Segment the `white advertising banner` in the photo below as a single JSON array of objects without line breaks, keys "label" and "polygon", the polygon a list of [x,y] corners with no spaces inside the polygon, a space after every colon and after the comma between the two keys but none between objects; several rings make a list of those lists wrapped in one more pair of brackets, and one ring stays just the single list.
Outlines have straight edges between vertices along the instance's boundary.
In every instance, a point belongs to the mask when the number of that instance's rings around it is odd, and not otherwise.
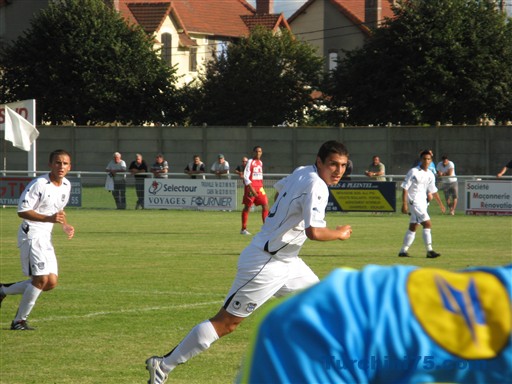
[{"label": "white advertising banner", "polygon": [[191,180],[172,179],[146,178],[145,183],[144,208],[149,209],[180,209],[203,210],[235,210],[237,202],[237,184],[235,180],[212,179],[189,179]]},{"label": "white advertising banner", "polygon": [[483,215],[512,215],[512,182],[505,180],[488,180],[486,181],[466,181],[465,189],[466,195],[466,205],[465,210],[466,214]]},{"label": "white advertising banner", "polygon": [[35,117],[35,99],[31,99],[17,102],[9,103],[4,105],[0,104],[0,131],[3,131],[5,128],[6,116],[6,112],[5,105],[14,110],[14,111],[35,126],[36,115]]}]

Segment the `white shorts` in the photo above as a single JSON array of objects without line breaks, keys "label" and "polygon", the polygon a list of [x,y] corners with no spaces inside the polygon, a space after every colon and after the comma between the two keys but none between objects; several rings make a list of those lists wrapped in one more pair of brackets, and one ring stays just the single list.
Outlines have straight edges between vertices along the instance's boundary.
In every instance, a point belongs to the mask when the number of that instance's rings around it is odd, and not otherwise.
[{"label": "white shorts", "polygon": [[279,297],[301,289],[304,289],[318,282],[318,278],[312,270],[298,257],[293,258],[291,262],[284,262],[276,259],[268,253],[253,246],[248,246],[240,255],[237,274],[225,301],[224,308],[231,314],[240,317],[246,317],[262,305],[273,296]]},{"label": "white shorts", "polygon": [[412,205],[409,201],[409,207],[411,215],[410,219],[410,223],[413,224],[420,224],[422,223],[430,220],[430,217],[427,210],[428,208],[428,203],[426,202],[421,201],[419,202],[413,202]]},{"label": "white shorts", "polygon": [[20,256],[23,274],[27,276],[39,276],[53,274],[58,275],[58,269],[57,260],[53,246],[51,242],[51,235],[38,235],[28,234],[24,232],[21,226],[18,232],[18,246],[20,250]]}]

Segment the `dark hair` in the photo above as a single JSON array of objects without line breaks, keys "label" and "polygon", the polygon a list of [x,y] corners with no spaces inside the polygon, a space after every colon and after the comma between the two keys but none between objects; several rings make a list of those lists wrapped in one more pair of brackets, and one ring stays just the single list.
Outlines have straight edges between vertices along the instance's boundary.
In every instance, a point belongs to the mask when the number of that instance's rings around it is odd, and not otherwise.
[{"label": "dark hair", "polygon": [[316,156],[324,163],[327,158],[330,154],[337,154],[343,156],[349,157],[348,151],[345,145],[342,143],[334,140],[330,140],[322,144]]},{"label": "dark hair", "polygon": [[424,157],[423,156],[428,154],[428,155],[432,156],[431,151],[432,150],[427,149],[423,150],[420,154],[420,158]]},{"label": "dark hair", "polygon": [[262,149],[262,147],[258,145],[254,147],[253,150],[254,151],[255,151],[259,148]]},{"label": "dark hair", "polygon": [[58,156],[63,155],[67,155],[71,160],[71,156],[70,153],[65,150],[61,149],[57,149],[50,153],[49,158],[49,163],[52,163],[55,157]]},{"label": "dark hair", "polygon": [[448,157],[445,153],[442,157],[442,160],[447,160],[448,158]]}]

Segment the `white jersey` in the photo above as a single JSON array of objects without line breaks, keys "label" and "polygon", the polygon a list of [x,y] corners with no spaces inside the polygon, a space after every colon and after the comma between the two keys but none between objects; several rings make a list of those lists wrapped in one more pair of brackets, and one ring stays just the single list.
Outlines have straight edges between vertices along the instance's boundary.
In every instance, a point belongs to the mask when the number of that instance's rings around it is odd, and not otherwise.
[{"label": "white jersey", "polygon": [[441,181],[444,183],[453,183],[457,181],[456,175],[455,172],[455,166],[453,162],[448,160],[448,164],[445,166],[442,161],[437,164],[437,171],[441,172],[442,173],[446,173],[451,169],[453,169],[453,174],[450,176],[445,177],[441,177]]},{"label": "white jersey", "polygon": [[329,192],[327,185],[318,175],[316,166],[298,167],[292,174],[277,182],[274,186],[279,193],[278,199],[272,207],[260,231],[253,239],[252,245],[264,250],[279,259],[284,260],[297,256],[300,249],[307,238],[305,229],[309,227],[326,227],[325,216],[325,210],[328,202]]},{"label": "white jersey", "polygon": [[[50,216],[64,209],[68,202],[71,190],[71,184],[68,179],[63,178],[61,186],[57,186],[50,181],[49,173],[36,178],[31,181],[20,196],[17,212],[24,212],[33,210],[38,213],[46,216]],[[51,233],[54,223],[24,220],[21,225],[23,229],[28,223],[31,233],[41,231]]]},{"label": "white jersey", "polygon": [[407,190],[409,202],[418,203],[422,203],[427,201],[427,194],[437,192],[438,190],[435,184],[435,177],[433,173],[429,170],[424,170],[419,167],[415,167],[409,170],[401,186],[403,189]]}]

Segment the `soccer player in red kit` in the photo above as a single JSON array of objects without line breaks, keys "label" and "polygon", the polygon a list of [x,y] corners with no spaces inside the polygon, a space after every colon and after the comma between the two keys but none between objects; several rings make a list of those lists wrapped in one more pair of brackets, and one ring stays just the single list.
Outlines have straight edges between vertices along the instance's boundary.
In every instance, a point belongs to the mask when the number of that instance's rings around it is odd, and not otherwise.
[{"label": "soccer player in red kit", "polygon": [[263,164],[261,160],[262,154],[263,152],[261,146],[255,146],[253,149],[253,157],[248,161],[244,171],[244,175],[243,179],[245,184],[243,200],[244,207],[242,211],[242,227],[240,233],[244,235],[251,235],[247,230],[247,223],[250,209],[252,205],[262,206],[262,221],[264,222],[269,212],[268,200],[263,185]]}]

